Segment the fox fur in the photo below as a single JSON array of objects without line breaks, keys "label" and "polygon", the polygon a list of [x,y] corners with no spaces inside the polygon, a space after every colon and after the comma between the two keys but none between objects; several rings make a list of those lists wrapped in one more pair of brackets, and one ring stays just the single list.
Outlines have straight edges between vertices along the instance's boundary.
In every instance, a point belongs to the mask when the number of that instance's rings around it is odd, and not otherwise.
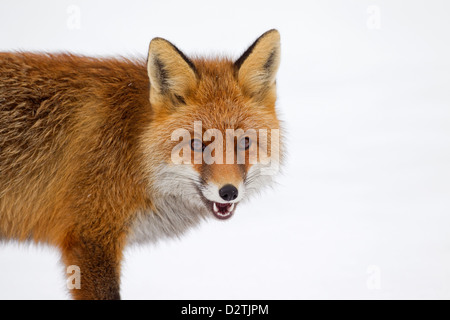
[{"label": "fox fur", "polygon": [[60,248],[64,264],[80,266],[82,288],[70,290],[74,299],[120,299],[120,267],[125,245],[134,242],[156,241],[160,238],[178,236],[212,214],[208,197],[218,198],[214,185],[233,184],[239,186],[239,200],[268,183],[271,178],[259,176],[256,164],[195,164],[181,167],[170,164],[170,155],[176,141],[171,141],[171,133],[178,128],[192,129],[193,121],[201,121],[204,128],[280,129],[275,109],[276,95],[275,79],[280,59],[280,39],[277,30],[270,30],[257,39],[239,59],[187,57],[167,40],[156,38],[151,41],[147,59],[93,58],[65,53],[59,54],[12,52],[0,53],[0,239],[44,243]]}]

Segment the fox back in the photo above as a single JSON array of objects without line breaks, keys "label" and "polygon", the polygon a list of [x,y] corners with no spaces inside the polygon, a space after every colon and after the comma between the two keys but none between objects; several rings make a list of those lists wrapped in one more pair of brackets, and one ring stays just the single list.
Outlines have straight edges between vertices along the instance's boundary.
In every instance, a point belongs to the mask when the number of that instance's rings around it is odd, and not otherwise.
[{"label": "fox back", "polygon": [[120,268],[124,246],[134,242],[156,241],[165,237],[179,236],[187,229],[210,217],[226,220],[233,215],[239,203],[271,182],[273,174],[267,168],[280,163],[279,122],[276,113],[276,75],[280,58],[280,40],[277,30],[270,30],[257,39],[239,59],[188,57],[167,40],[156,38],[151,41],[147,59],[100,59],[68,54],[0,53],[0,240],[30,241],[52,245],[61,250],[63,262],[68,266],[76,265],[81,273],[81,286],[70,291],[75,299],[120,299]]}]

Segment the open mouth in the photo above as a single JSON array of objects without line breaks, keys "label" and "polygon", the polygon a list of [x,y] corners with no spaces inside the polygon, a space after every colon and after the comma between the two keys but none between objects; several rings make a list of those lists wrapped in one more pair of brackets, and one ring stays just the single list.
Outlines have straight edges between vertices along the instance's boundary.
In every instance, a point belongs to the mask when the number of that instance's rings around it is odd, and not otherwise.
[{"label": "open mouth", "polygon": [[212,210],[215,217],[219,219],[224,220],[230,218],[233,214],[237,205],[234,203],[222,203],[212,202]]}]

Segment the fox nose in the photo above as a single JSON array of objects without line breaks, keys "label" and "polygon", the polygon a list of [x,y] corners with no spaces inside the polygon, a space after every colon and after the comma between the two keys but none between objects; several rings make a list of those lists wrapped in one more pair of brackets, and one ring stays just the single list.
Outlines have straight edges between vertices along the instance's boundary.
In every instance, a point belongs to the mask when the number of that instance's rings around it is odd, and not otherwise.
[{"label": "fox nose", "polygon": [[220,189],[219,192],[220,197],[226,201],[228,201],[235,200],[238,196],[238,192],[237,188],[230,184],[227,184]]}]

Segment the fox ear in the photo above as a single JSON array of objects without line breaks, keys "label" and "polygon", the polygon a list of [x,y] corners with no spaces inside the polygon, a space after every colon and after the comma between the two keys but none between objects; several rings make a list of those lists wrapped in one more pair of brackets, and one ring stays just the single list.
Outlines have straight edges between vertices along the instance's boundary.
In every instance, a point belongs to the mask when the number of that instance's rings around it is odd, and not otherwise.
[{"label": "fox ear", "polygon": [[240,85],[246,92],[252,96],[263,99],[271,92],[274,92],[275,88],[275,80],[280,61],[280,35],[278,31],[273,29],[266,32],[257,39],[242,55],[235,63],[238,81]]},{"label": "fox ear", "polygon": [[151,103],[156,103],[169,100],[183,102],[185,96],[190,90],[194,89],[197,83],[197,73],[194,64],[176,47],[167,40],[160,38],[155,38],[150,42],[147,66],[151,89],[150,94],[150,99]]}]

